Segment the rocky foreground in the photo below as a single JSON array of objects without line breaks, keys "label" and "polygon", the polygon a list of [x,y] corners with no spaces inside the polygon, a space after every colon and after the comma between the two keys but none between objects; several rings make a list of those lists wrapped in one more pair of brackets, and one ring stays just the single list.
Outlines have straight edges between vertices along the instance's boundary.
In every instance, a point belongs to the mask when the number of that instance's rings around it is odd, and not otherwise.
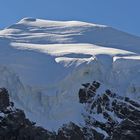
[{"label": "rocky foreground", "polygon": [[35,123],[27,119],[23,111],[14,107],[14,103],[10,101],[8,91],[4,88],[0,88],[0,140],[140,140],[140,104],[134,101],[127,97],[121,97],[116,94],[111,92],[110,90],[107,90],[103,93],[97,94],[98,87],[99,89],[101,84],[95,81],[93,83],[89,83],[83,84],[83,88],[79,89],[79,103],[83,104],[84,110],[85,111],[81,114],[85,122],[85,126],[78,125],[71,122],[69,124],[65,124],[56,132],[51,132],[35,125]]}]

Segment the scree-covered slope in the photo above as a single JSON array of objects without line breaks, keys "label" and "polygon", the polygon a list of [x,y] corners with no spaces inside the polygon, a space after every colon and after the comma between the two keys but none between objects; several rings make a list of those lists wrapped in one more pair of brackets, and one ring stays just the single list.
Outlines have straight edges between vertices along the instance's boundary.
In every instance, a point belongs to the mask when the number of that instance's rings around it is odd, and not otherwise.
[{"label": "scree-covered slope", "polygon": [[82,111],[82,105],[79,104],[77,95],[79,88],[82,83],[91,82],[95,80],[101,83],[100,93],[108,88],[124,96],[126,95],[136,100],[140,101],[140,38],[123,32],[107,26],[76,21],[68,21],[66,22],[43,20],[31,18],[25,18],[17,23],[5,29],[0,31],[0,87],[4,87],[8,89],[11,97],[16,103],[16,105],[23,109],[29,118],[46,128],[53,129],[57,129],[62,124],[70,121],[83,124],[81,113]]}]

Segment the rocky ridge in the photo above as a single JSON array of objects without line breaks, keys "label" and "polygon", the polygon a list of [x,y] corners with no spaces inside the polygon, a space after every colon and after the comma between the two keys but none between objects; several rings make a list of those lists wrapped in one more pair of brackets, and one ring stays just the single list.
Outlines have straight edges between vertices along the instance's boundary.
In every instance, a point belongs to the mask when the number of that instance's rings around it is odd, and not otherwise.
[{"label": "rocky ridge", "polygon": [[55,135],[53,135],[53,133],[46,130],[40,127],[35,126],[35,123],[27,119],[23,111],[19,109],[14,108],[14,103],[12,102],[10,102],[9,97],[8,91],[4,88],[1,88],[0,91],[0,140],[53,140],[55,139]]},{"label": "rocky ridge", "polygon": [[[138,140],[140,136],[140,104],[134,101],[127,97],[118,96],[116,93],[112,93],[110,90],[106,90],[105,93],[101,94],[100,95],[96,94],[96,90],[100,87],[100,83],[94,81],[92,84],[88,83],[87,84],[83,84],[84,88],[81,88],[79,92],[79,102],[84,104],[85,106],[85,113],[83,113],[84,121],[85,119],[85,124],[87,131],[89,134],[86,139],[89,139],[89,135],[91,139],[95,138],[96,140],[96,133],[100,134],[100,138],[98,139],[121,140]],[[95,132],[96,131],[95,135],[93,132]],[[102,133],[102,134],[99,133],[103,132]]]}]

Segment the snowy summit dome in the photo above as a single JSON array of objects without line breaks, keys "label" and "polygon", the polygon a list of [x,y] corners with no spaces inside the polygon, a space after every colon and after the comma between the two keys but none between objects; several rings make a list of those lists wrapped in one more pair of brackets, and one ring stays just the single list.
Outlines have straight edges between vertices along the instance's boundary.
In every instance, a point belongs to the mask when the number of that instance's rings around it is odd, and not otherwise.
[{"label": "snowy summit dome", "polygon": [[111,89],[123,95],[128,95],[139,100],[140,94],[140,87],[137,83],[139,82],[140,76],[140,38],[107,26],[77,21],[57,21],[45,20],[30,18],[25,18],[20,21],[5,29],[0,31],[0,87],[4,87],[9,90],[11,98],[15,101],[17,105],[24,109],[28,117],[29,117],[34,121],[43,126],[51,129],[55,129],[63,123],[71,121],[76,122],[81,122],[81,106],[78,102],[78,90],[82,83],[91,82],[94,80],[101,82],[101,89]]}]

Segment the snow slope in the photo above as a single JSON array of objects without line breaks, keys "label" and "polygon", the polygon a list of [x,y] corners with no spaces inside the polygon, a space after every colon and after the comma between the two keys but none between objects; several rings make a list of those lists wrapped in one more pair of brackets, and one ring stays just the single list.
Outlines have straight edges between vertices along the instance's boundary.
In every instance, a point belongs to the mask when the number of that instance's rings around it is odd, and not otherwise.
[{"label": "snow slope", "polygon": [[78,102],[78,91],[81,84],[95,80],[101,82],[102,86],[101,91],[108,88],[120,94],[129,96],[135,99],[139,100],[140,98],[140,38],[123,32],[107,26],[76,21],[69,21],[65,22],[44,20],[29,18],[25,18],[17,23],[5,29],[0,31],[0,86],[6,87],[10,92],[12,99],[16,101],[16,105],[24,109],[29,118],[38,124],[50,129],[56,129],[63,123],[71,121],[78,123],[82,123],[82,119],[81,115],[82,107]]}]

